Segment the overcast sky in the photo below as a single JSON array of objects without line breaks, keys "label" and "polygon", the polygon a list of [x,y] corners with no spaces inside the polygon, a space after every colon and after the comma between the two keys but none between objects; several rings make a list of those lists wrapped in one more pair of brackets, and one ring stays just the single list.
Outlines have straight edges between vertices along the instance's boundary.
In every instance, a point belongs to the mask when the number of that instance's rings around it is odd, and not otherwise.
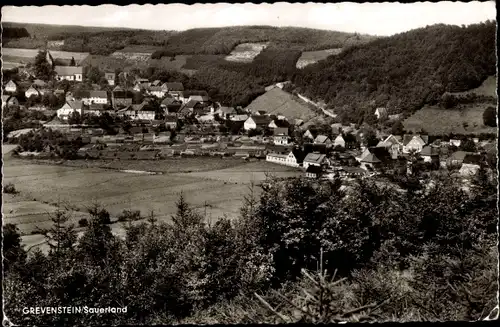
[{"label": "overcast sky", "polygon": [[2,17],[3,21],[51,24],[120,27],[165,30],[183,30],[199,27],[214,27],[238,25],[255,25],[296,26],[379,35],[390,35],[438,23],[464,25],[496,19],[495,1],[487,2],[445,2],[433,3],[427,2],[406,4],[392,3],[338,3],[322,4],[318,3],[292,4],[282,2],[271,4],[204,4],[186,5],[182,4],[117,6],[113,5],[89,6],[34,6],[16,7],[10,6],[2,7]]}]

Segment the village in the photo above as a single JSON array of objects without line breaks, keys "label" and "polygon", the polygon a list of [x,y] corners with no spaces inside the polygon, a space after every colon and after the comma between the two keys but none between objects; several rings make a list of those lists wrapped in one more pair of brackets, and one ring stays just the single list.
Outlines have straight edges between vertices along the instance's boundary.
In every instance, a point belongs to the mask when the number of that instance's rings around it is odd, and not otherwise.
[{"label": "village", "polygon": [[[157,160],[168,157],[189,156],[237,157],[247,160],[265,160],[272,163],[302,169],[305,177],[312,178],[331,179],[335,177],[368,177],[391,173],[410,174],[447,168],[465,177],[472,176],[495,150],[496,146],[492,140],[475,138],[461,137],[454,139],[441,139],[417,132],[409,134],[392,134],[378,130],[374,132],[355,124],[344,125],[340,123],[318,126],[294,117],[268,113],[267,108],[232,108],[211,100],[207,92],[203,90],[185,90],[182,83],[148,79],[127,73],[104,72],[106,88],[93,83],[91,89],[82,89],[80,84],[85,82],[84,67],[54,65],[55,83],[36,79],[26,70],[21,72],[21,81],[8,80],[3,88],[2,108],[20,108],[44,114],[49,120],[39,120],[41,128],[60,131],[70,139],[80,138],[82,145],[77,152],[78,158],[112,160]],[[48,144],[42,151],[20,151],[19,155],[39,158],[53,157],[56,149]],[[34,130],[29,128],[10,132],[6,140],[15,143],[20,136]],[[374,114],[379,120],[388,119],[386,108],[377,108]],[[265,89],[283,88],[284,83],[278,83]],[[53,59],[47,51],[47,62],[53,66]],[[49,105],[53,106],[58,104],[57,110],[49,110]],[[15,95],[25,98],[21,102]],[[103,120],[108,126],[102,128]]]}]

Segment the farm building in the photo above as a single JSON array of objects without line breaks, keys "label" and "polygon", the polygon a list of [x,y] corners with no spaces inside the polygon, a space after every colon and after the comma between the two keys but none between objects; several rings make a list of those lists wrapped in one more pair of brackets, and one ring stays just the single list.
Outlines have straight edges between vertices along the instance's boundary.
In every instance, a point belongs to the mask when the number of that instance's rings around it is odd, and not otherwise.
[{"label": "farm building", "polygon": [[32,96],[36,96],[34,97],[40,96],[40,94],[38,90],[35,87],[31,86],[25,91],[25,96],[27,99],[31,97]]},{"label": "farm building", "polygon": [[313,179],[319,178],[322,176],[323,172],[323,170],[321,166],[311,165],[309,165],[306,170],[305,173],[305,177],[310,178],[315,178]]},{"label": "farm building", "polygon": [[266,161],[293,167],[299,167],[302,163],[304,159],[304,153],[299,149],[294,148],[287,153],[279,152],[281,153],[273,152],[266,154]]},{"label": "farm building", "polygon": [[288,128],[275,128],[273,132],[273,134],[274,144],[281,145],[288,145],[289,138],[288,133]]},{"label": "farm building", "polygon": [[271,120],[272,119],[268,116],[262,115],[255,115],[251,116],[246,120],[244,124],[244,128],[245,130],[256,129],[257,127],[264,128],[268,126]]},{"label": "farm building", "polygon": [[18,86],[16,82],[12,80],[11,80],[7,83],[6,84],[4,88],[4,91],[9,93],[13,93],[17,92]]},{"label": "farm building", "polygon": [[306,170],[310,165],[320,166],[324,164],[326,160],[326,155],[315,152],[312,152],[307,154],[303,161],[303,166]]},{"label": "farm building", "polygon": [[403,136],[403,153],[410,153],[411,151],[420,152],[424,146],[428,143],[428,136],[420,135],[409,135],[407,134]]},{"label": "farm building", "polygon": [[59,80],[80,81],[84,80],[83,79],[83,67],[65,66],[55,66],[54,70],[56,74],[56,79]]},{"label": "farm building", "polygon": [[386,108],[380,107],[378,109],[377,107],[374,113],[374,114],[377,118],[378,119],[383,119],[388,117],[388,112]]},{"label": "farm building", "polygon": [[420,156],[423,158],[424,162],[439,162],[439,149],[433,146],[430,146],[428,145],[424,147],[420,153]]},{"label": "farm building", "polygon": [[114,72],[105,71],[105,78],[107,81],[109,85],[113,86],[115,85],[115,81],[116,75]]},{"label": "farm building", "polygon": [[19,103],[16,97],[8,95],[2,95],[2,109],[8,107],[19,106]]},{"label": "farm building", "polygon": [[106,91],[99,91],[93,90],[91,91],[86,91],[81,93],[80,95],[82,100],[84,104],[89,105],[93,103],[98,104],[108,104],[108,95]]},{"label": "farm building", "polygon": [[75,111],[81,115],[82,115],[84,107],[84,105],[82,101],[66,101],[66,103],[61,108],[57,110],[57,117],[63,120],[67,120]]}]

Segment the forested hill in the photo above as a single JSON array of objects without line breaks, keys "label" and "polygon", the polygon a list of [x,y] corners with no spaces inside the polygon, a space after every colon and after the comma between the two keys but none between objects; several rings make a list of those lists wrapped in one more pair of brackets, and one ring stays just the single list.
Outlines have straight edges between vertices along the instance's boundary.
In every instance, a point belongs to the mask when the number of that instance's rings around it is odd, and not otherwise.
[{"label": "forested hill", "polygon": [[425,104],[436,103],[444,92],[458,92],[478,87],[487,77],[496,74],[495,35],[495,22],[489,21],[467,27],[436,25],[419,29],[376,40],[367,44],[352,47],[336,56],[332,56],[297,72],[291,79],[297,91],[316,100],[322,99],[343,118],[355,121],[372,114],[375,107],[386,106],[390,113],[410,112],[419,109]]},{"label": "forested hill", "polygon": [[252,26],[237,26],[233,27],[213,28],[197,28],[177,33],[173,35],[168,39],[164,50],[167,55],[172,53],[179,54],[229,54],[236,45],[248,42],[270,42],[277,46],[295,50],[308,51],[319,50],[333,48],[342,48],[348,45],[364,43],[371,40],[375,39],[375,37],[366,35],[360,35],[356,33],[350,33],[306,28],[294,27]]}]

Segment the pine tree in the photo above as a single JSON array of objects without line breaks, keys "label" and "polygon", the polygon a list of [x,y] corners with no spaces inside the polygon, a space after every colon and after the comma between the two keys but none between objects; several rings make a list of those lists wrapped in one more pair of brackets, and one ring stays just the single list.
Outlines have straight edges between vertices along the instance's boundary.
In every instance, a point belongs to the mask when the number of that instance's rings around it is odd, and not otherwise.
[{"label": "pine tree", "polygon": [[70,66],[76,66],[76,63],[74,57],[72,57],[70,62]]},{"label": "pine tree", "polygon": [[77,240],[77,236],[73,225],[68,223],[70,217],[67,210],[61,210],[59,207],[50,217],[53,225],[51,228],[43,232],[50,248],[50,256],[55,257],[58,261],[65,255],[72,251]]}]

